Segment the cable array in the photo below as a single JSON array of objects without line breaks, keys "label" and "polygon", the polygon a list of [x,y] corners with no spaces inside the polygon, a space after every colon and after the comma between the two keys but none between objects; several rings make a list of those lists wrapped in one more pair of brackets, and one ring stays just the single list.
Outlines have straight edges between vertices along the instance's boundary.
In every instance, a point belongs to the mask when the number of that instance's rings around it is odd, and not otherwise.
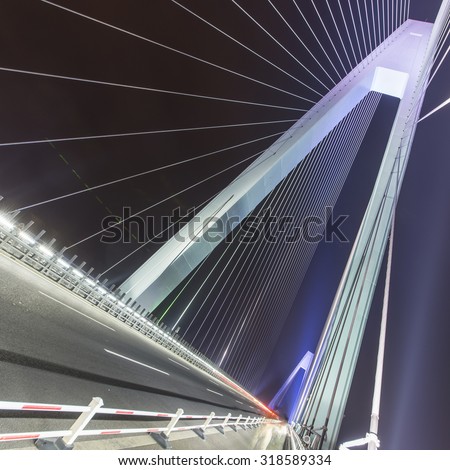
[{"label": "cable array", "polygon": [[[200,286],[195,293],[179,297],[178,302],[186,304],[178,309],[171,306],[173,313],[179,312],[177,317],[171,320],[174,328],[181,326],[180,334],[194,344],[240,382],[250,387],[255,385],[274,346],[296,294],[296,288],[304,277],[317,245],[301,239],[287,244],[284,235],[275,242],[263,239],[248,244],[242,239],[245,224],[241,224],[232,243],[225,243],[223,251],[212,266],[208,266],[205,272],[200,269],[197,275],[202,279],[192,283]],[[291,215],[293,227],[302,228],[302,221],[308,217],[324,219],[324,207],[334,205],[364,136],[380,98],[379,94],[370,94],[310,155],[277,186],[254,213],[249,216],[258,221],[256,230],[262,233],[267,229],[265,215],[270,207],[270,215],[276,218],[275,226]]]},{"label": "cable array", "polygon": [[[258,11],[238,0],[231,0],[229,8],[276,49],[276,56],[270,55],[269,51],[252,46],[238,35],[229,33],[211,18],[180,0],[171,0],[171,6],[192,21],[201,23],[222,40],[239,48],[244,58],[251,57],[267,70],[263,80],[206,57],[159,41],[99,18],[48,0],[39,1],[57,12],[63,20],[73,16],[148,47],[149,54],[156,49],[165,51],[172,61],[177,57],[224,75],[224,82],[231,77],[269,95],[264,101],[222,95],[220,90],[211,94],[195,93],[181,87],[175,90],[159,88],[150,84],[124,83],[87,76],[75,76],[25,67],[0,66],[0,73],[27,76],[30,80],[41,79],[66,82],[83,89],[95,87],[137,93],[155,94],[211,104],[226,103],[236,109],[254,109],[266,113],[259,121],[172,128],[100,133],[62,137],[28,139],[0,143],[1,148],[63,142],[77,142],[145,136],[149,139],[157,135],[216,131],[222,129],[264,129],[264,135],[231,145],[228,141],[221,142],[216,148],[198,155],[177,158],[172,162],[108,181],[94,184],[87,188],[28,203],[13,212],[21,211],[67,200],[97,189],[104,189],[140,178],[149,178],[156,173],[189,165],[204,159],[211,168],[209,176],[192,182],[110,226],[115,227],[185,193],[201,188],[203,184],[245,164],[253,163],[263,152],[271,149],[273,142],[349,73],[356,68],[410,17],[410,0],[353,0],[321,1],[313,0],[281,2],[264,0],[264,5],[284,29],[276,30],[259,19]],[[334,206],[349,173],[380,100],[380,94],[371,93],[332,130],[262,202],[220,247],[217,255],[205,258],[160,314],[159,321],[164,321],[217,363],[240,383],[249,388],[256,387],[265,369],[317,247],[317,242],[307,241],[310,234],[305,232],[306,222],[314,221],[320,239],[328,220],[323,208]],[[449,52],[449,47],[443,52],[449,36],[448,25],[439,38],[437,51],[429,65],[433,73],[421,82],[421,92],[411,110],[411,120],[417,121],[417,108],[424,94]],[[226,160],[227,151],[241,151],[246,146],[267,141],[263,150],[240,158],[232,164]],[[124,263],[154,240],[149,239],[106,268],[100,276],[119,268],[124,269]],[[69,250],[103,234],[107,229],[92,231],[70,245]],[[271,119],[269,112],[287,113],[286,119]],[[219,155],[225,164],[219,171],[213,157]],[[285,130],[277,132],[264,126],[284,125]],[[254,240],[248,238],[249,228],[261,236]],[[421,119],[422,120],[448,104],[448,100]],[[297,238],[287,244],[286,237],[290,235]],[[204,199],[203,207],[213,196]],[[337,342],[342,338],[337,336],[331,339]]]}]

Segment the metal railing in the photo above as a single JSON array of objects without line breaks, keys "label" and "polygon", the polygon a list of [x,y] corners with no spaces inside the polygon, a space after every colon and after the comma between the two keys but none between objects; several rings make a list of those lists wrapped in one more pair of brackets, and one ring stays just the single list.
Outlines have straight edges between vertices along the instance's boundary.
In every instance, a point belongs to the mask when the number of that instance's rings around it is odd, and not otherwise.
[{"label": "metal railing", "polygon": [[325,433],[323,440],[326,441],[326,432],[325,432],[323,428],[314,429],[310,426],[296,424],[293,430],[297,437],[299,438],[301,447],[306,450],[321,450],[320,444],[322,440],[323,433]]},{"label": "metal railing", "polygon": [[291,450],[306,450],[306,449],[301,440],[295,429],[290,423],[287,427],[288,436],[289,442],[289,446]]},{"label": "metal railing", "polygon": [[[166,448],[170,448],[169,438],[172,432],[193,430],[204,439],[206,429],[217,428],[224,432],[227,425],[237,431],[239,427],[246,429],[264,424],[276,424],[280,422],[260,416],[232,416],[230,412],[225,416],[216,416],[214,412],[207,415],[194,415],[184,414],[184,409],[179,409],[174,413],[140,410],[104,408],[102,398],[94,397],[88,406],[81,406],[53,404],[14,402],[0,401],[0,411],[40,412],[51,413],[81,413],[69,430],[40,431],[0,434],[0,443],[27,440],[34,440],[38,449],[72,449],[75,441],[80,437],[87,436],[113,436],[131,434],[151,434],[160,445]],[[168,423],[164,426],[154,427],[99,429],[86,429],[89,423],[97,415],[114,415],[119,419],[124,417],[135,416],[146,418],[154,417],[160,419],[167,419]],[[199,421],[194,424],[187,424],[186,422]]]},{"label": "metal railing", "polygon": [[0,213],[0,250],[4,252],[80,297],[134,329],[210,375],[218,379],[268,412],[271,411],[244,389],[200,352],[195,349],[182,339],[173,334],[162,324],[157,325],[156,320],[150,312],[113,286],[109,289],[106,285],[107,279],[100,281],[101,274],[93,276],[94,268],[85,269],[86,262],[75,266],[76,254],[69,259],[64,256],[65,248],[58,251],[54,249],[55,239],[47,243],[40,241],[45,233],[43,229],[37,236],[28,230],[33,224],[32,220],[26,225],[15,223],[15,219],[18,214],[6,215]]},{"label": "metal railing", "polygon": [[344,443],[339,446],[339,450],[349,450],[352,448],[364,446],[369,446],[366,448],[370,449],[369,444],[373,444],[376,450],[380,447],[380,442],[377,436],[373,433],[367,433],[365,437]]}]

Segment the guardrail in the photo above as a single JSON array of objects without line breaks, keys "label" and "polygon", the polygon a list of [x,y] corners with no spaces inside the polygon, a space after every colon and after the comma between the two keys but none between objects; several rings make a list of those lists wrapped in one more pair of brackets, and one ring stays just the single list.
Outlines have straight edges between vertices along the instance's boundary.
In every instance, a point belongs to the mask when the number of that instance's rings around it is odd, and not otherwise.
[{"label": "guardrail", "polygon": [[306,450],[306,449],[301,440],[295,429],[290,423],[287,427],[288,436],[287,436],[289,440],[289,449],[287,450]]},{"label": "guardrail", "polygon": [[[225,416],[216,416],[214,412],[207,415],[194,415],[184,414],[184,409],[179,409],[174,413],[139,410],[104,408],[102,398],[94,397],[88,406],[14,402],[0,401],[0,411],[40,412],[53,413],[80,413],[80,415],[69,430],[62,430],[35,432],[27,432],[0,434],[0,443],[25,440],[34,440],[37,448],[43,450],[68,450],[72,449],[77,438],[84,436],[107,436],[131,434],[150,434],[163,448],[170,448],[169,438],[172,432],[191,430],[205,440],[205,430],[212,428],[218,428],[223,434],[227,425],[237,431],[239,426],[246,429],[264,424],[275,424],[280,422],[263,417],[249,416],[232,416],[230,412]],[[85,429],[95,415],[113,415],[119,418],[133,416],[152,417],[169,420],[168,424],[162,427],[127,428],[117,429]],[[201,421],[191,425],[185,423],[194,420]]]},{"label": "guardrail", "polygon": [[47,243],[41,241],[43,236],[47,232],[43,230],[36,235],[31,233],[28,229],[33,225],[32,221],[25,225],[14,223],[18,213],[10,215],[0,214],[0,249],[27,266],[33,269],[97,307],[110,314],[124,323],[210,375],[220,380],[267,412],[276,416],[273,412],[244,389],[200,352],[195,349],[182,339],[171,333],[167,327],[162,324],[156,324],[156,320],[150,312],[113,286],[109,289],[106,285],[107,279],[100,281],[101,274],[93,276],[94,267],[85,271],[85,262],[75,266],[76,254],[69,259],[64,256],[65,248],[58,251],[54,249],[55,239]]}]

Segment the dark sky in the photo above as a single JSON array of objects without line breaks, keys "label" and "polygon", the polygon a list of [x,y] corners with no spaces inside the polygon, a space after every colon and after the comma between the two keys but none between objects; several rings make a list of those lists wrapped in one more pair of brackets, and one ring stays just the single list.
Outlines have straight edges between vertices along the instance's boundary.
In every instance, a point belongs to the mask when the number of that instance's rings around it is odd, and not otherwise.
[{"label": "dark sky", "polygon": [[[1,7],[0,24],[1,54],[0,67],[5,67],[306,109],[320,96],[246,51],[168,0],[102,1],[55,1],[62,5],[307,98],[303,100],[206,65],[35,0],[3,0]],[[447,360],[450,355],[448,340],[450,302],[446,282],[450,277],[450,259],[447,241],[450,224],[448,177],[450,173],[448,127],[450,112],[448,108],[420,123],[398,209],[385,385],[383,393],[380,433],[383,448],[448,448],[446,424],[450,415],[450,383]],[[236,104],[47,78],[0,71],[1,114],[0,142],[4,142],[265,121],[299,119],[301,111]],[[122,138],[0,147],[1,210],[10,210],[163,165],[283,131],[289,126],[288,122],[260,126]],[[100,229],[101,219],[111,213],[120,215],[124,205],[136,212],[269,146],[274,137],[262,141],[90,193],[24,211],[20,221],[35,220],[34,232],[46,228],[46,240],[55,237],[57,247],[68,246]],[[180,2],[296,77],[323,93],[327,91],[229,1],[186,0]],[[343,438],[361,437],[367,430],[370,411],[370,380],[366,379],[375,359],[380,291],[376,296],[363,350],[344,423]],[[288,327],[281,336],[291,353],[278,360],[283,348],[276,350],[266,378],[257,390],[268,398],[295,365],[302,350],[313,347],[318,325]],[[328,86],[333,84],[265,0],[244,0],[239,2]],[[180,206],[184,210],[204,202],[243,170],[245,163],[149,211],[157,218]],[[137,247],[136,243],[111,245],[99,244],[98,237],[71,250],[100,273]],[[273,2],[294,24],[333,79],[337,77],[289,0]],[[430,87],[424,105],[424,114],[448,98],[449,65],[447,60]],[[159,247],[153,244],[107,274],[117,284]],[[433,21],[440,1],[411,0],[411,18]],[[290,315],[296,315],[296,308],[323,297],[322,286],[306,280]],[[321,27],[309,0],[304,2],[304,12],[317,32]],[[339,42],[323,2],[319,9],[339,51]],[[331,255],[317,253],[311,268],[311,279],[320,272],[321,261]],[[358,159],[352,175],[370,174],[369,168]],[[387,114],[392,104],[382,101]]]}]

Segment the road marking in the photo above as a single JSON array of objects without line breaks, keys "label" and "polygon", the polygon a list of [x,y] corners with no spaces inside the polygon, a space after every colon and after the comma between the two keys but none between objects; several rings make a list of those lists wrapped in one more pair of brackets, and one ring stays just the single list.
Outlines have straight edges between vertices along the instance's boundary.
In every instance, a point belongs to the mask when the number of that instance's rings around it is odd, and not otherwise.
[{"label": "road marking", "polygon": [[114,352],[107,349],[104,349],[104,351],[108,353],[116,356],[128,361],[135,363],[144,367],[148,368],[166,375],[170,375],[170,374],[164,371],[160,370],[156,368],[140,362],[135,360],[119,354]]},{"label": "road marking", "polygon": [[215,385],[217,385],[217,382],[211,379],[208,379],[209,381]]},{"label": "road marking", "polygon": [[189,370],[191,369],[186,366],[177,362],[177,361],[170,359],[172,358],[166,358],[170,361],[188,370]]},{"label": "road marking", "polygon": [[224,395],[220,393],[209,389],[207,388],[206,390],[210,392],[218,395],[222,396]]},{"label": "road marking", "polygon": [[242,405],[244,405],[244,403],[237,400],[235,400],[236,402]]},{"label": "road marking", "polygon": [[91,317],[72,307],[41,291],[39,291],[40,294],[52,300],[81,315],[90,320],[99,324],[104,327],[116,332],[116,330],[105,324]]}]

